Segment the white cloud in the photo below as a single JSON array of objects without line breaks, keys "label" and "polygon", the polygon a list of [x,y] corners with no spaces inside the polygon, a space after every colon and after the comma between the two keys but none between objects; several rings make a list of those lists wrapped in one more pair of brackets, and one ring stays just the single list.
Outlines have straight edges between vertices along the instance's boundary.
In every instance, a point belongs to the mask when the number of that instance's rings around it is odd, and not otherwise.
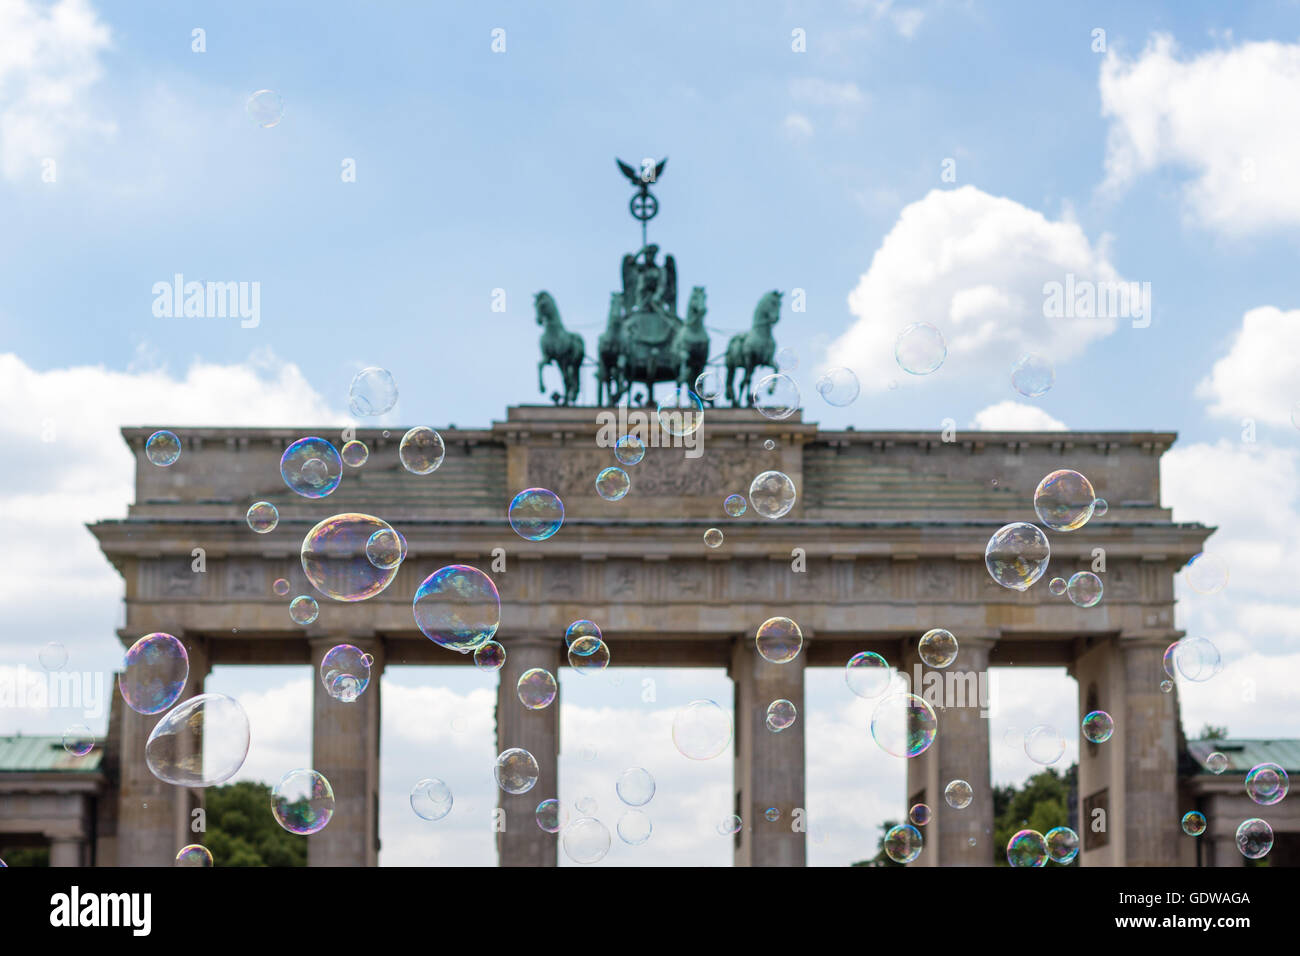
[{"label": "white cloud", "polygon": [[1182,167],[1193,173],[1183,195],[1190,214],[1202,224],[1233,234],[1300,222],[1300,180],[1293,173],[1300,160],[1300,45],[1271,42],[1253,42],[1182,58],[1171,36],[1154,35],[1140,56],[1128,61],[1112,51],[1102,64],[1099,82],[1103,115],[1111,120],[1106,161],[1106,189],[1119,189],[1143,174],[1164,166]]},{"label": "white cloud", "polygon": [[987,407],[976,413],[972,426],[977,429],[988,431],[1049,431],[1066,430],[1066,425],[1038,407],[1015,401],[1007,400]]},{"label": "white cloud", "polygon": [[914,6],[910,7],[895,4],[894,0],[855,0],[855,5],[865,9],[877,20],[886,19],[893,25],[898,34],[906,39],[910,39],[915,36],[925,18],[925,11]]},{"label": "white cloud", "polygon": [[792,113],[787,115],[783,123],[783,129],[788,138],[795,140],[801,140],[812,136],[814,132],[814,126],[808,117],[799,113]]},{"label": "white cloud", "polygon": [[850,81],[842,82],[834,82],[819,78],[798,78],[791,81],[791,95],[795,100],[817,106],[843,109],[860,107],[866,105],[867,97],[856,84]]},{"label": "white cloud", "polygon": [[1250,418],[1259,423],[1274,425],[1291,425],[1292,408],[1300,401],[1300,310],[1283,311],[1274,306],[1262,306],[1250,310],[1243,316],[1242,325],[1226,355],[1215,363],[1210,374],[1197,386],[1197,396],[1210,401],[1209,414],[1227,418]]}]

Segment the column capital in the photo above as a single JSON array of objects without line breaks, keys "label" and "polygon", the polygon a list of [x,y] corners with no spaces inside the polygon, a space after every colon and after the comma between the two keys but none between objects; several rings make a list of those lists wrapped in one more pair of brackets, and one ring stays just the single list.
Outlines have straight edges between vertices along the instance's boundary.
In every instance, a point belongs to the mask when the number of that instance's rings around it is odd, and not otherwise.
[{"label": "column capital", "polygon": [[1118,647],[1127,652],[1135,652],[1148,649],[1158,649],[1162,651],[1171,644],[1183,638],[1187,632],[1171,629],[1162,631],[1124,632],[1120,633],[1117,640]]}]

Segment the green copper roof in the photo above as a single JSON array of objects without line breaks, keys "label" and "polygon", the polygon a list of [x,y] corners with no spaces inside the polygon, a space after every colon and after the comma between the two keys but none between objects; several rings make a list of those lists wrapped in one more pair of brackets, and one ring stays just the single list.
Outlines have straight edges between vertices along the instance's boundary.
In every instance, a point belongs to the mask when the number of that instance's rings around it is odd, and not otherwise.
[{"label": "green copper roof", "polygon": [[68,752],[63,745],[62,736],[0,736],[0,773],[67,772],[95,772],[99,770],[103,755],[102,741],[96,739],[96,746],[87,755],[79,757]]},{"label": "green copper roof", "polygon": [[1258,764],[1269,762],[1279,765],[1290,774],[1300,772],[1300,739],[1255,739],[1232,738],[1216,740],[1196,740],[1188,742],[1188,751],[1200,767],[1198,775],[1214,775],[1204,767],[1208,754],[1218,751],[1223,753],[1229,761],[1225,775],[1236,774],[1243,775]]}]

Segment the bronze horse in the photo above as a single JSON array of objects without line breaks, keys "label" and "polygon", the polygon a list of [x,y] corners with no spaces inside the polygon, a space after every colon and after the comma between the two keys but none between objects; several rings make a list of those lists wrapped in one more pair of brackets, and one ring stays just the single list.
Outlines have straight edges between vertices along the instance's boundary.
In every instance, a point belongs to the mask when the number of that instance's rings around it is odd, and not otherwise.
[{"label": "bronze horse", "polygon": [[581,336],[564,328],[556,303],[548,291],[541,291],[535,295],[536,322],[544,328],[540,343],[542,358],[538,364],[539,393],[546,393],[542,375],[545,366],[554,362],[561,373],[564,384],[563,405],[570,405],[577,401],[580,387],[579,373],[585,354],[585,346]]},{"label": "bronze horse", "polygon": [[752,405],[751,384],[754,372],[759,367],[771,367],[775,372],[775,340],[771,333],[772,326],[778,322],[782,295],[780,291],[774,290],[762,296],[754,310],[751,331],[734,335],[729,342],[726,351],[726,399],[733,407],[741,403],[733,393],[734,374],[738,369],[743,372],[739,387],[744,406]]}]

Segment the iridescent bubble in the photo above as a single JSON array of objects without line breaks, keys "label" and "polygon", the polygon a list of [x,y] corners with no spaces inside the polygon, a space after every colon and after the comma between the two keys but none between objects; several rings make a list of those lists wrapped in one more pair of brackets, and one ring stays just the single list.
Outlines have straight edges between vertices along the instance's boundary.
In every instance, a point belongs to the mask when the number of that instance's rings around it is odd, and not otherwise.
[{"label": "iridescent bubble", "polygon": [[38,653],[38,659],[42,668],[47,671],[55,671],[60,670],[67,664],[68,654],[65,646],[58,642],[47,642]]},{"label": "iridescent bubble", "polygon": [[900,368],[912,375],[925,375],[936,371],[943,363],[948,352],[943,336],[937,328],[927,323],[922,322],[910,325],[903,330],[896,339],[895,348],[896,361]]},{"label": "iridescent bubble", "polygon": [[725,391],[725,379],[720,369],[710,367],[701,372],[694,381],[694,391],[703,401],[713,401],[719,398]]},{"label": "iridescent bubble", "polygon": [[945,802],[954,809],[961,810],[969,806],[973,800],[973,788],[970,783],[962,779],[954,779],[947,784],[944,791]]},{"label": "iridescent bubble", "polygon": [[367,689],[371,674],[371,663],[373,659],[359,648],[350,644],[341,644],[333,647],[323,655],[319,670],[322,685],[331,696],[345,703],[353,702]]},{"label": "iridescent bubble", "polygon": [[930,807],[923,803],[918,803],[911,808],[909,812],[909,819],[911,823],[919,827],[927,825],[932,817],[932,812]]},{"label": "iridescent bubble", "polygon": [[291,620],[300,625],[306,626],[315,622],[319,615],[319,605],[315,599],[307,595],[301,595],[296,597],[290,602],[289,613]]},{"label": "iridescent bubble", "polygon": [[927,666],[938,669],[946,668],[955,661],[958,653],[958,642],[954,635],[946,629],[936,628],[928,631],[921,638],[918,645],[918,653],[921,659]]},{"label": "iridescent bubble", "polygon": [[776,352],[775,357],[775,366],[779,371],[790,372],[797,370],[799,365],[798,356],[794,349],[789,347],[783,347]]},{"label": "iridescent bubble", "polygon": [[1093,743],[1103,743],[1110,739],[1114,730],[1114,720],[1108,713],[1099,710],[1088,713],[1083,720],[1081,725],[1082,733],[1085,739]]},{"label": "iridescent bubble", "polygon": [[1109,507],[1107,500],[1103,498],[1099,498],[1094,502],[1093,515],[1094,518],[1103,516],[1107,514]]},{"label": "iridescent bubble", "polygon": [[501,790],[511,794],[521,794],[531,790],[538,780],[539,770],[537,761],[529,751],[521,748],[511,748],[501,753],[497,758],[494,772],[496,781]]},{"label": "iridescent bubble", "polygon": [[568,813],[558,799],[550,798],[539,803],[535,812],[535,817],[538,827],[546,833],[557,833],[564,827],[568,819]]},{"label": "iridescent bubble", "polygon": [[860,388],[857,376],[851,369],[844,367],[835,367],[826,371],[817,379],[815,387],[820,396],[830,405],[837,407],[847,407],[859,396]]},{"label": "iridescent bubble", "polygon": [[635,434],[630,433],[624,435],[617,440],[614,450],[615,457],[622,465],[633,466],[643,461],[645,453],[645,445],[641,438]]},{"label": "iridescent bubble", "polygon": [[1216,646],[1204,637],[1182,638],[1177,644],[1174,654],[1174,662],[1177,672],[1189,681],[1196,682],[1208,681],[1222,669],[1221,656]]},{"label": "iridescent bubble", "polygon": [[1090,571],[1080,571],[1072,575],[1067,584],[1066,595],[1072,603],[1079,607],[1093,607],[1101,601],[1103,594],[1103,585],[1099,576]]},{"label": "iridescent bubble", "polygon": [[354,439],[345,443],[341,450],[341,457],[344,463],[350,467],[357,468],[365,464],[369,455],[368,447],[360,441]]},{"label": "iridescent bubble", "polygon": [[1197,593],[1205,595],[1213,594],[1223,590],[1228,582],[1228,567],[1226,561],[1218,555],[1202,552],[1190,559],[1184,569],[1186,573],[1184,577],[1189,587]]},{"label": "iridescent bubble", "polygon": [[538,710],[546,708],[555,700],[558,688],[555,678],[549,671],[543,668],[532,668],[522,673],[517,682],[517,692],[520,702],[529,710]]},{"label": "iridescent bubble", "polygon": [[1049,590],[1051,594],[1059,596],[1065,593],[1067,589],[1067,582],[1064,578],[1058,577],[1053,577],[1049,583]]},{"label": "iridescent bubble", "polygon": [[513,499],[508,509],[508,517],[511,527],[520,537],[530,541],[541,541],[551,538],[562,526],[565,515],[564,505],[558,495],[545,488],[529,488],[517,494]]},{"label": "iridescent bubble", "polygon": [[724,541],[724,534],[719,528],[708,528],[703,536],[703,540],[706,546],[712,549],[720,548]]},{"label": "iridescent bubble", "polygon": [[188,653],[181,641],[169,634],[155,632],[137,639],[124,656],[123,669],[118,678],[123,700],[130,709],[144,715],[158,714],[170,708],[179,698],[184,689],[189,673]]},{"label": "iridescent bubble", "polygon": [[1023,522],[1016,522],[1002,527],[991,536],[986,546],[985,557],[986,566],[993,579],[1001,586],[1019,591],[1025,591],[1044,574],[1050,560],[1050,546],[1046,535],[1035,525]]},{"label": "iridescent bubble", "polygon": [[575,801],[575,808],[579,814],[583,817],[593,816],[597,811],[598,807],[595,798],[587,794]]},{"label": "iridescent bubble", "polygon": [[1261,806],[1271,806],[1281,801],[1287,794],[1289,787],[1289,776],[1279,764],[1266,762],[1254,766],[1245,776],[1245,791],[1252,801]]},{"label": "iridescent bubble", "polygon": [[699,396],[689,390],[683,390],[680,394],[676,391],[658,403],[657,418],[664,431],[673,436],[682,437],[695,433],[702,425],[704,418],[703,404]]},{"label": "iridescent bubble", "polygon": [[174,865],[180,867],[213,867],[213,858],[211,852],[201,845],[192,844],[184,847],[178,852],[175,858]]},{"label": "iridescent bubble", "polygon": [[1076,471],[1062,469],[1050,473],[1041,480],[1035,491],[1033,502],[1035,511],[1042,523],[1050,529],[1065,532],[1079,529],[1091,518],[1096,500],[1094,488],[1088,479]]},{"label": "iridescent bubble", "polygon": [[783,472],[771,470],[760,473],[754,478],[749,489],[749,502],[757,513],[770,519],[777,519],[787,514],[794,507],[796,500],[796,490],[793,481]]},{"label": "iridescent bubble", "polygon": [[1174,685],[1172,681],[1167,679],[1160,682],[1159,688],[1162,692],[1167,694],[1172,692]]},{"label": "iridescent bubble", "polygon": [[1049,855],[1045,837],[1037,831],[1026,829],[1017,832],[1009,840],[1006,851],[1008,863],[1013,867],[1042,867],[1046,865]]},{"label": "iridescent bubble", "polygon": [[1049,829],[1044,836],[1049,858],[1054,862],[1060,864],[1067,864],[1073,861],[1078,854],[1080,846],[1078,834],[1072,829],[1064,826],[1060,826]]},{"label": "iridescent bubble", "polygon": [[276,91],[266,89],[254,92],[248,99],[246,106],[246,111],[249,117],[259,126],[263,128],[272,128],[280,123],[284,114],[284,106],[282,97]]},{"label": "iridescent bubble", "polygon": [[778,733],[788,728],[794,724],[797,717],[797,709],[791,701],[784,699],[778,699],[768,705],[765,721],[770,732]]},{"label": "iridescent bubble", "polygon": [[246,515],[246,520],[250,528],[257,533],[264,534],[274,530],[278,523],[279,516],[278,511],[274,504],[264,501],[259,501],[250,506]]},{"label": "iridescent bubble", "polygon": [[388,370],[378,367],[367,367],[356,373],[349,387],[349,408],[356,417],[373,417],[385,414],[395,406],[398,398],[398,390],[393,377]]},{"label": "iridescent bubble", "polygon": [[154,776],[166,783],[184,787],[203,788],[222,784],[240,770],[247,756],[250,734],[248,717],[236,700],[222,694],[210,693],[193,697],[177,705],[160,720],[148,737],[145,749],[146,764]]},{"label": "iridescent bubble", "polygon": [[1027,731],[1024,740],[1024,747],[1026,755],[1035,762],[1044,765],[1052,765],[1064,754],[1066,744],[1061,734],[1049,724],[1039,724]]},{"label": "iridescent bubble", "polygon": [[764,818],[770,822],[776,822],[780,817],[780,810],[775,807],[769,807],[764,812]]},{"label": "iridescent bubble", "polygon": [[1011,383],[1014,389],[1023,396],[1034,398],[1041,397],[1051,389],[1055,380],[1055,370],[1052,362],[1044,357],[1033,353],[1026,353],[1020,357],[1012,368]]},{"label": "iridescent bubble", "polygon": [[777,664],[787,663],[797,656],[802,646],[803,640],[802,630],[796,622],[786,617],[772,617],[760,625],[756,633],[756,646],[759,653],[765,660]]},{"label": "iridescent bubble", "polygon": [[504,664],[507,656],[505,648],[498,642],[489,640],[475,649],[473,657],[475,666],[481,671],[499,671]]},{"label": "iridescent bubble", "polygon": [[300,496],[313,499],[325,498],[339,486],[342,473],[342,459],[332,444],[320,437],[306,437],[292,443],[283,454],[280,467],[282,478],[288,488]]},{"label": "iridescent bubble", "polygon": [[[603,640],[603,635],[599,626],[589,620],[581,619],[571,623],[566,630],[565,637],[567,647],[571,647],[574,641],[586,637],[592,637]],[[595,645],[585,642],[580,647],[589,652],[596,650]]]},{"label": "iridescent bubble", "polygon": [[870,724],[871,735],[881,749],[895,757],[908,758],[918,756],[930,747],[937,735],[937,719],[931,706],[922,698],[912,694],[894,694],[882,699],[875,707]]},{"label": "iridescent bubble", "polygon": [[739,517],[745,514],[748,506],[746,498],[742,495],[738,494],[733,494],[726,497],[723,504],[724,511],[728,516],[735,517]]},{"label": "iridescent bubble", "polygon": [[1269,853],[1272,847],[1274,839],[1273,830],[1267,822],[1258,818],[1252,818],[1242,822],[1236,832],[1236,839],[1237,847],[1244,857],[1251,859],[1261,859]]},{"label": "iridescent bubble", "polygon": [[672,736],[675,747],[684,756],[693,760],[707,760],[718,756],[732,744],[733,726],[731,715],[712,700],[700,699],[690,702],[675,714],[672,729]]},{"label": "iridescent bubble", "polygon": [[172,465],[179,459],[181,452],[181,444],[179,439],[173,432],[166,430],[160,430],[153,433],[147,441],[145,447],[146,456],[151,463],[157,466],[164,467]]},{"label": "iridescent bubble", "polygon": [[725,817],[720,821],[715,828],[719,835],[727,836],[731,836],[739,832],[742,826],[742,819],[737,815],[732,814]]},{"label": "iridescent bubble", "polygon": [[624,470],[615,466],[611,466],[600,471],[597,476],[595,482],[596,489],[599,496],[608,501],[616,501],[622,499],[628,492],[630,488],[630,478]]},{"label": "iridescent bubble", "polygon": [[1205,764],[1206,768],[1216,775],[1222,774],[1229,767],[1229,760],[1226,755],[1221,752],[1216,751],[1209,754],[1206,759]]},{"label": "iridescent bubble", "polygon": [[436,778],[425,778],[418,781],[412,788],[409,798],[413,812],[421,819],[432,822],[445,818],[452,810],[454,801],[453,794],[445,782]]},{"label": "iridescent bubble", "polygon": [[878,697],[887,690],[892,679],[892,674],[886,660],[876,652],[860,652],[852,657],[847,663],[845,669],[845,680],[850,690],[857,696],[868,699]]},{"label": "iridescent bubble", "polygon": [[320,773],[311,769],[296,769],[285,774],[272,792],[271,801],[273,815],[282,828],[291,833],[301,835],[310,835],[321,831],[329,822],[335,812],[335,796],[329,781]]},{"label": "iridescent bubble", "polygon": [[399,565],[404,557],[404,543],[395,530],[390,527],[377,529],[367,540],[365,547],[366,556],[372,565],[382,570],[394,569]]},{"label": "iridescent bubble", "polygon": [[442,463],[445,456],[445,444],[440,434],[432,428],[425,426],[416,426],[407,431],[399,443],[399,458],[404,468],[412,474],[421,475],[432,474]]},{"label": "iridescent bubble", "polygon": [[413,603],[414,618],[421,633],[441,646],[467,654],[494,637],[500,624],[501,604],[497,588],[488,575],[477,569],[466,565],[450,565],[442,568],[427,577],[417,590]]},{"label": "iridescent bubble", "polygon": [[595,818],[585,817],[572,822],[564,828],[561,838],[561,843],[567,856],[577,864],[592,864],[600,861],[608,852],[611,842],[611,834],[604,824]]},{"label": "iridescent bubble", "polygon": [[650,817],[641,810],[632,809],[624,812],[617,823],[616,829],[621,840],[631,846],[639,846],[647,842],[651,835],[653,827]]},{"label": "iridescent bubble", "polygon": [[1199,836],[1205,832],[1207,825],[1205,815],[1197,811],[1189,811],[1181,818],[1181,825],[1183,832],[1190,836]]},{"label": "iridescent bubble", "polygon": [[[304,538],[300,554],[302,566],[309,582],[323,595],[341,602],[355,602],[369,599],[386,589],[396,576],[399,564],[406,554],[406,541],[386,522],[374,516],[358,513],[343,513],[325,519],[314,526]],[[370,543],[379,530],[395,536],[400,546],[398,563],[390,567],[378,567],[370,555]],[[385,536],[377,541],[392,544],[392,539]]]},{"label": "iridescent bubble", "polygon": [[634,767],[623,770],[616,783],[616,792],[620,800],[631,807],[640,807],[650,802],[656,792],[656,785],[653,777],[647,769],[640,767]]},{"label": "iridescent bubble", "polygon": [[761,377],[751,386],[750,395],[752,405],[761,415],[771,420],[782,420],[789,417],[800,407],[801,397],[798,387],[793,378],[781,371]]},{"label": "iridescent bubble", "polygon": [[1168,677],[1172,678],[1176,676],[1174,660],[1179,641],[1173,641],[1166,649],[1163,655],[1162,664],[1164,670]]},{"label": "iridescent bubble", "polygon": [[95,736],[91,730],[83,724],[77,724],[65,730],[62,739],[63,748],[69,754],[79,757],[87,755],[95,748]]},{"label": "iridescent bubble", "polygon": [[289,593],[290,585],[287,579],[279,578],[273,582],[272,588],[274,593],[279,596],[285,596]]},{"label": "iridescent bubble", "polygon": [[608,647],[601,639],[591,636],[576,638],[569,647],[567,657],[570,666],[580,675],[589,675],[604,670],[610,662],[610,652]]},{"label": "iridescent bubble", "polygon": [[764,448],[768,451],[772,451],[776,449],[776,444],[774,440],[770,439],[766,439],[763,443]]},{"label": "iridescent bubble", "polygon": [[883,840],[883,849],[890,860],[900,864],[906,864],[915,860],[920,854],[923,848],[923,839],[919,830],[908,824],[894,826],[888,830]]}]

